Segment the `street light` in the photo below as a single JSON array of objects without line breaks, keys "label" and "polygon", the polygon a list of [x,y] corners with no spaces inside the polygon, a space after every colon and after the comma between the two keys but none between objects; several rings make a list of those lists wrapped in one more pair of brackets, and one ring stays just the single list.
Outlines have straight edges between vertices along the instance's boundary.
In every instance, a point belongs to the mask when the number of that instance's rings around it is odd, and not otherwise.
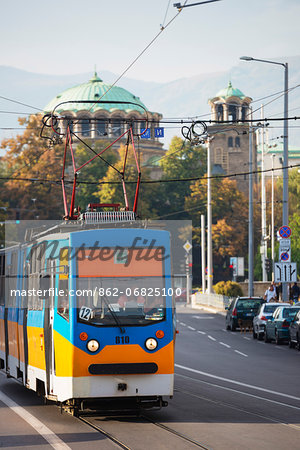
[{"label": "street light", "polygon": [[[282,219],[283,225],[288,225],[288,63],[284,63],[273,61],[255,58],[247,56],[243,56],[239,59],[246,61],[254,61],[272,64],[284,66],[284,120],[283,153],[283,204]],[[282,297],[283,301],[288,301],[287,288],[287,284],[283,283]]]}]

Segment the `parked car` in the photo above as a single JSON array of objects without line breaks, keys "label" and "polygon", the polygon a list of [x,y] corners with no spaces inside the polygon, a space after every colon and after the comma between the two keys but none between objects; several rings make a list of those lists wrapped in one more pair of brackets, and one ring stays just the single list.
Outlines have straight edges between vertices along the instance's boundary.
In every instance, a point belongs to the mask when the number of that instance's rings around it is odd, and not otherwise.
[{"label": "parked car", "polygon": [[263,297],[238,297],[234,300],[233,300],[228,308],[226,316],[226,326],[227,330],[235,331],[239,327],[242,322],[252,323],[254,317],[257,313],[259,309],[264,302]]},{"label": "parked car", "polygon": [[273,314],[274,311],[279,307],[285,307],[285,306],[289,307],[291,305],[288,303],[268,302],[270,303],[264,303],[261,307],[257,315],[254,317],[253,322],[253,338],[255,339],[262,340],[264,336],[265,331],[265,327],[267,320],[271,318]]},{"label": "parked car", "polygon": [[[289,344],[290,348],[297,346],[297,347],[300,352],[300,310],[299,310],[296,315],[291,322],[289,329]],[[300,307],[300,302],[299,305]]]},{"label": "parked car", "polygon": [[186,302],[187,298],[186,291],[186,289],[182,289],[180,293],[180,295],[176,296],[175,297],[175,301],[178,302]]},{"label": "parked car", "polygon": [[273,315],[267,322],[265,327],[265,331],[264,338],[265,342],[271,342],[271,340],[275,340],[276,344],[280,344],[284,341],[289,341],[289,330],[290,324],[296,314],[300,309],[300,307],[288,306],[290,307],[279,307],[274,311]]}]

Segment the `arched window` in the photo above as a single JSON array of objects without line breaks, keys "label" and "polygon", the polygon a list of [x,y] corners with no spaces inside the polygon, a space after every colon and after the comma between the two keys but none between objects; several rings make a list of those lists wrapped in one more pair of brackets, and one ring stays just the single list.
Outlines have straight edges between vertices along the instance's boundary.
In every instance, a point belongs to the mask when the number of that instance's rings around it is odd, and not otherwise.
[{"label": "arched window", "polygon": [[112,135],[116,137],[120,136],[122,133],[122,127],[120,118],[114,118],[112,121],[111,127],[112,131]]},{"label": "arched window", "polygon": [[105,119],[99,118],[98,118],[96,122],[96,137],[106,136],[105,135],[107,134],[106,125]]},{"label": "arched window", "polygon": [[228,120],[231,121],[236,121],[237,119],[237,106],[233,105],[229,105],[228,112]]},{"label": "arched window", "polygon": [[235,147],[238,148],[240,147],[240,138],[238,135],[235,139]]},{"label": "arched window", "polygon": [[228,147],[233,147],[233,137],[228,137]]},{"label": "arched window", "polygon": [[218,121],[222,121],[223,119],[223,106],[222,104],[218,104],[217,107],[217,119]]},{"label": "arched window", "polygon": [[245,120],[247,116],[248,105],[243,105],[242,108],[242,120]]},{"label": "arched window", "polygon": [[81,133],[83,137],[89,137],[90,135],[90,123],[89,119],[82,119],[81,122]]}]

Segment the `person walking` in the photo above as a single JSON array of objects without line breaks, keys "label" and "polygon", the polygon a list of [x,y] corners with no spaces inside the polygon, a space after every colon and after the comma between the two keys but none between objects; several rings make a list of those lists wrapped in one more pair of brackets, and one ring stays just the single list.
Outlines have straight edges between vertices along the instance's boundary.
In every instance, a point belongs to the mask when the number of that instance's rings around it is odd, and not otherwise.
[{"label": "person walking", "polygon": [[273,284],[271,284],[267,290],[266,290],[264,295],[264,299],[267,303],[271,301],[277,302],[277,297],[275,288]]},{"label": "person walking", "polygon": [[294,282],[294,283],[291,289],[291,298],[293,302],[293,303],[297,303],[299,298],[300,293],[300,289],[298,285],[297,286],[297,282]]}]

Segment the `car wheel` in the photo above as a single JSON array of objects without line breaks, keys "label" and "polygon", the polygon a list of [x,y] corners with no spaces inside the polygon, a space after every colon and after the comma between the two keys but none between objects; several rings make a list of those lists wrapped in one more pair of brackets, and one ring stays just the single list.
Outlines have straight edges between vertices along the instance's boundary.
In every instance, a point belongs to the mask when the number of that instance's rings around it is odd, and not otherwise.
[{"label": "car wheel", "polygon": [[232,322],[231,327],[231,331],[234,331],[232,332],[236,331],[236,327]]},{"label": "car wheel", "polygon": [[291,340],[291,338],[289,338],[289,348],[294,348],[295,346],[295,345]]},{"label": "car wheel", "polygon": [[300,350],[300,341],[298,333],[297,335],[297,348],[299,352]]},{"label": "car wheel", "polygon": [[253,339],[257,339],[258,336],[256,332],[255,331],[254,326],[253,329]]},{"label": "car wheel", "polygon": [[226,330],[230,330],[231,329],[230,325],[227,325],[226,328]]},{"label": "car wheel", "polygon": [[265,343],[270,343],[271,341],[268,337],[267,332],[265,329],[264,338]]},{"label": "car wheel", "polygon": [[258,340],[261,341],[263,340],[264,334],[262,333],[258,333],[257,337],[258,335]]},{"label": "car wheel", "polygon": [[282,341],[281,340],[278,335],[278,333],[276,329],[275,332],[275,341],[276,345],[280,345]]}]

